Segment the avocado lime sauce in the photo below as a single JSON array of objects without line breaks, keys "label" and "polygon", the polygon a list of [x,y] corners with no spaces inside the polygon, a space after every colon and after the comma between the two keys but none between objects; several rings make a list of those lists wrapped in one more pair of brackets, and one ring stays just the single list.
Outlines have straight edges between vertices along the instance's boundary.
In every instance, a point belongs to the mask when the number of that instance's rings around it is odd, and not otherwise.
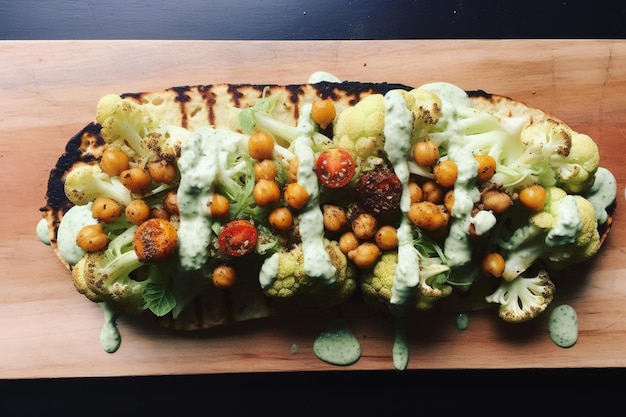
[{"label": "avocado lime sauce", "polygon": [[573,243],[576,239],[582,227],[579,213],[575,197],[571,195],[567,195],[560,202],[555,224],[550,230],[546,236],[545,241],[548,246],[559,246]]},{"label": "avocado lime sauce", "polygon": [[384,148],[397,176],[402,184],[402,193],[400,203],[400,207],[403,214],[401,222],[397,232],[398,236],[398,264],[395,272],[390,302],[392,306],[404,306],[409,298],[412,291],[419,282],[419,258],[416,250],[413,245],[412,227],[407,216],[410,204],[410,195],[408,186],[409,180],[408,162],[406,156],[410,148],[411,131],[413,124],[413,114],[406,106],[405,100],[401,92],[397,90],[391,90],[385,96],[385,110],[384,131],[385,141]]},{"label": "avocado lime sauce", "polygon": [[549,335],[552,341],[559,347],[568,348],[573,346],[577,341],[579,328],[577,315],[574,309],[569,305],[564,304],[554,308],[550,314],[548,324]]},{"label": "avocado lime sauce", "polygon": [[406,324],[404,318],[398,318],[396,321],[395,335],[392,350],[393,363],[396,370],[404,370],[407,368],[410,356],[409,351],[409,346],[406,334]]},{"label": "avocado lime sauce", "polygon": [[308,276],[318,278],[328,284],[332,284],[336,278],[336,269],[332,263],[329,255],[325,248],[324,238],[323,214],[319,204],[319,187],[317,177],[314,170],[315,164],[315,158],[312,146],[312,136],[314,132],[314,128],[311,118],[311,105],[307,104],[302,107],[297,126],[299,134],[294,143],[294,148],[298,161],[297,181],[308,191],[309,199],[304,211],[300,213],[298,222],[304,256],[304,270]]},{"label": "avocado lime sauce", "polygon": [[350,365],[358,361],[361,355],[361,346],[346,322],[342,319],[338,318],[332,318],[327,324],[324,330],[315,340],[313,346],[313,352],[319,359],[330,364],[342,366]]},{"label": "avocado lime sauce", "polygon": [[84,205],[76,205],[70,208],[63,216],[57,232],[57,241],[59,252],[62,258],[67,261],[70,265],[74,265],[82,259],[86,252],[76,244],[76,239],[80,231],[84,226],[94,224],[98,222],[92,215],[92,202]]},{"label": "avocado lime sauce", "polygon": [[109,304],[105,302],[98,303],[104,312],[104,323],[100,335],[100,342],[104,351],[108,353],[113,353],[117,351],[121,344],[121,335],[116,324],[117,314]]},{"label": "avocado lime sauce", "polygon": [[466,330],[469,326],[469,316],[465,313],[460,313],[456,315],[455,320],[455,324],[458,330]]},{"label": "avocado lime sauce", "polygon": [[607,168],[599,167],[595,175],[595,181],[591,188],[583,195],[591,202],[594,207],[595,215],[600,225],[606,223],[608,216],[606,209],[615,201],[617,192],[617,185],[616,180],[612,173]]},{"label": "avocado lime sauce", "polygon": [[180,223],[178,232],[179,240],[179,254],[181,266],[188,270],[196,270],[201,268],[208,258],[208,249],[212,232],[211,227],[212,221],[206,210],[207,204],[213,193],[213,184],[217,176],[218,164],[218,156],[222,135],[215,130],[209,128],[196,131],[181,148],[181,155],[178,162],[181,178],[177,194],[177,199],[180,215]]},{"label": "avocado lime sauce", "polygon": [[36,233],[38,237],[41,242],[47,245],[51,245],[47,220],[43,218],[38,221],[38,222],[36,226]]}]

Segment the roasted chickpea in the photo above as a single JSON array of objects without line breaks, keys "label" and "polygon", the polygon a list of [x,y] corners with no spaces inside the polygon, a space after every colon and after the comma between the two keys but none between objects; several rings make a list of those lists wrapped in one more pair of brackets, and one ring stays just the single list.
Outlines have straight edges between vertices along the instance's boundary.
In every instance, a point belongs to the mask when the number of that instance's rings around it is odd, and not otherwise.
[{"label": "roasted chickpea", "polygon": [[439,204],[443,201],[445,190],[433,180],[426,180],[422,185],[423,198],[422,200],[431,202],[435,204]]},{"label": "roasted chickpea", "polygon": [[435,165],[439,159],[439,152],[437,144],[430,140],[417,142],[414,146],[413,151],[413,156],[416,163],[421,166],[426,167],[431,167]]},{"label": "roasted chickpea", "polygon": [[138,199],[133,201],[125,208],[125,214],[129,221],[136,225],[140,225],[148,219],[150,218],[151,210],[147,203],[144,200]]},{"label": "roasted chickpea", "polygon": [[496,169],[496,161],[491,155],[486,154],[474,156],[478,163],[477,180],[480,183],[490,180],[494,176]]},{"label": "roasted chickpea", "polygon": [[179,210],[177,200],[177,193],[175,190],[171,190],[167,192],[163,198],[163,205],[166,210],[171,214],[179,214]]},{"label": "roasted chickpea", "polygon": [[288,182],[295,182],[297,181],[299,165],[299,161],[297,157],[295,157],[289,161],[289,163],[287,171],[287,178]]},{"label": "roasted chickpea", "polygon": [[495,277],[499,277],[503,274],[505,267],[505,261],[503,257],[499,253],[495,252],[491,252],[486,255],[483,259],[481,265],[482,270],[485,274],[490,275]]},{"label": "roasted chickpea", "polygon": [[538,184],[535,184],[530,186],[526,187],[520,191],[519,195],[519,199],[523,206],[527,208],[532,211],[540,211],[544,206],[547,200],[547,195],[546,191],[544,187]]},{"label": "roasted chickpea", "polygon": [[356,235],[351,230],[342,234],[339,238],[338,242],[340,250],[345,254],[347,254],[351,251],[357,248],[360,242]]},{"label": "roasted chickpea", "polygon": [[111,176],[119,176],[124,170],[129,169],[130,159],[126,153],[119,149],[113,148],[106,148],[103,153],[99,165],[103,171]]},{"label": "roasted chickpea", "polygon": [[352,230],[359,239],[364,240],[370,239],[374,237],[377,229],[377,221],[376,217],[371,214],[367,213],[361,213],[354,218],[351,223]]},{"label": "roasted chickpea", "polygon": [[379,228],[376,233],[375,237],[375,241],[378,246],[381,250],[388,250],[396,248],[398,246],[398,242],[397,229],[390,225],[384,225]]},{"label": "roasted chickpea", "polygon": [[233,267],[225,264],[216,266],[212,273],[212,281],[213,285],[217,288],[223,289],[230,288],[235,284],[237,280],[236,273]]},{"label": "roasted chickpea", "polygon": [[280,190],[278,185],[275,181],[263,179],[260,179],[255,185],[253,191],[253,197],[257,205],[262,207],[278,202],[280,199]]},{"label": "roasted chickpea", "polygon": [[418,227],[427,231],[436,231],[448,225],[449,215],[440,206],[428,201],[422,201],[424,202],[414,203],[410,205],[408,216],[411,222]]},{"label": "roasted chickpea", "polygon": [[166,220],[169,220],[171,216],[169,212],[163,207],[153,207],[150,212],[150,218],[158,218]]},{"label": "roasted chickpea", "polygon": [[162,160],[148,163],[147,166],[148,171],[151,177],[156,181],[167,184],[171,184],[175,181],[176,177],[176,169],[174,165],[165,160]]},{"label": "roasted chickpea", "polygon": [[455,201],[454,192],[453,190],[449,190],[445,193],[444,198],[444,205],[446,209],[450,214],[452,213],[452,209]]},{"label": "roasted chickpea", "polygon": [[259,160],[267,159],[271,159],[272,157],[274,146],[275,145],[274,140],[271,135],[263,131],[258,131],[253,134],[249,137],[248,144],[248,151],[251,158]]},{"label": "roasted chickpea", "polygon": [[326,204],[323,207],[323,222],[324,226],[328,231],[335,232],[340,231],[345,228],[348,222],[347,217],[345,210],[341,207],[336,205]]},{"label": "roasted chickpea", "polygon": [[214,218],[221,218],[225,216],[229,213],[230,205],[229,200],[224,196],[218,193],[214,193],[208,205],[210,215]]},{"label": "roasted chickpea", "polygon": [[433,171],[434,176],[436,182],[440,185],[445,188],[451,188],[455,183],[457,179],[458,175],[458,166],[454,161],[450,160],[446,160],[438,163],[434,166]]},{"label": "roasted chickpea", "polygon": [[381,253],[381,249],[374,243],[370,241],[367,241],[360,244],[354,249],[348,252],[348,258],[352,260],[356,267],[360,269],[366,269],[374,265],[378,259]]},{"label": "roasted chickpea", "polygon": [[329,99],[325,99],[323,100],[317,100],[313,102],[311,110],[311,117],[315,123],[317,123],[324,130],[335,118],[336,114],[336,110],[333,102]]},{"label": "roasted chickpea", "polygon": [[119,203],[114,200],[110,198],[104,197],[99,197],[94,200],[92,206],[92,213],[93,217],[103,222],[108,223],[112,222],[118,218],[122,214],[122,209]]},{"label": "roasted chickpea", "polygon": [[482,197],[482,202],[487,210],[491,210],[495,214],[501,214],[505,212],[512,204],[511,197],[507,193],[503,191],[492,190],[484,193]]},{"label": "roasted chickpea", "polygon": [[265,159],[254,163],[254,167],[255,179],[257,181],[260,179],[275,180],[278,174],[276,165],[273,160],[269,159]]},{"label": "roasted chickpea", "polygon": [[290,210],[286,207],[278,207],[271,211],[268,217],[269,224],[274,228],[280,231],[287,231],[291,229],[293,225],[293,215]]},{"label": "roasted chickpea", "polygon": [[424,194],[422,188],[415,182],[411,181],[409,184],[409,188],[410,202],[413,203],[422,201],[423,196]]},{"label": "roasted chickpea", "polygon": [[298,210],[303,208],[307,203],[309,199],[309,194],[304,186],[297,182],[291,182],[286,185],[284,189],[283,196],[284,199],[287,204],[294,209]]},{"label": "roasted chickpea", "polygon": [[132,167],[128,169],[121,172],[120,177],[122,184],[132,192],[138,194],[144,194],[147,190],[152,180],[152,179],[147,169],[145,169],[138,167]]},{"label": "roasted chickpea", "polygon": [[87,225],[82,227],[79,232],[76,239],[76,244],[82,249],[88,252],[97,251],[103,249],[107,246],[109,241],[108,236],[104,233],[101,223]]}]

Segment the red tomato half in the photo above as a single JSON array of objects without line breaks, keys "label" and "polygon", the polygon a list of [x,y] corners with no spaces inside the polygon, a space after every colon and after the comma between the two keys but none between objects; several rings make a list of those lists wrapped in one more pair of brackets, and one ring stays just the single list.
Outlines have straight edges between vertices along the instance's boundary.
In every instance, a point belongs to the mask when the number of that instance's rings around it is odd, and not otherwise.
[{"label": "red tomato half", "polygon": [[355,161],[349,152],[343,149],[332,149],[322,151],[318,157],[316,164],[316,173],[321,184],[329,188],[340,188],[345,186],[350,182],[354,175],[355,171]]},{"label": "red tomato half", "polygon": [[226,254],[233,257],[237,257],[245,255],[254,250],[258,240],[258,232],[255,226],[249,221],[242,219],[236,219],[230,221],[223,226],[218,236],[218,242],[220,249]]}]

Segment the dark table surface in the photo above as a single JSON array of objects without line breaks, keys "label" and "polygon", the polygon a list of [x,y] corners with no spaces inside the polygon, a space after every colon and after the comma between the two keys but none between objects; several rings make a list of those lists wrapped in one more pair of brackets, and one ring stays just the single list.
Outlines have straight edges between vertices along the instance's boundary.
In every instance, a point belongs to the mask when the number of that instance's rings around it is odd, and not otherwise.
[{"label": "dark table surface", "polygon": [[[0,12],[0,40],[133,39],[235,39],[239,40],[366,39],[519,38],[591,38],[614,39],[626,38],[626,2],[605,0],[591,2],[571,1],[536,1],[516,2],[485,0],[462,1],[424,0],[359,1],[355,0],[217,0],[213,1],[191,0],[109,0],[34,0],[18,1],[4,0]],[[601,369],[531,370],[371,372],[290,373],[43,380],[3,380],[0,369],[0,415],[21,415],[26,410],[56,411],[77,410],[79,406],[113,411],[140,412],[168,411],[175,416],[192,409],[205,410],[207,414],[221,410],[237,415],[249,412],[297,411],[302,409],[392,411],[401,405],[418,412],[432,395],[446,395],[452,400],[442,404],[450,411],[471,405],[486,411],[499,387],[509,391],[507,407],[542,410],[541,396],[549,397],[552,390],[559,387],[571,390],[583,387],[620,388],[619,380],[626,374],[623,369]],[[482,391],[482,395],[471,394],[472,403],[461,401],[472,388]],[[535,396],[524,397],[518,390],[535,391]],[[604,397],[599,407],[609,404]]]}]

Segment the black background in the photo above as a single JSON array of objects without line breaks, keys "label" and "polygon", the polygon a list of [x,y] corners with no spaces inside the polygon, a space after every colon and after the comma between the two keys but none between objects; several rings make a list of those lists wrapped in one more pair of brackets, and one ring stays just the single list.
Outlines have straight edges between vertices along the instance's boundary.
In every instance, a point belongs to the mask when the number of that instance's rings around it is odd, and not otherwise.
[{"label": "black background", "polygon": [[[512,412],[528,414],[593,406],[594,411],[606,411],[621,398],[609,391],[623,389],[624,369],[573,369],[394,371],[349,371],[142,377],[12,380],[0,379],[0,415],[32,415],[36,412],[123,415],[179,415],[191,411],[209,415],[281,414],[304,415],[338,415],[340,411],[369,415],[403,412],[416,415],[432,411],[446,415],[455,412],[508,415]],[[15,1],[3,0],[0,4],[0,40],[135,39],[191,39],[195,40],[250,39],[320,39],[466,39],[579,38],[622,39],[626,37],[626,1],[492,1],[400,0],[393,1],[321,0],[311,1],[267,0],[96,1],[40,0]],[[575,399],[558,393],[579,392]]]}]

